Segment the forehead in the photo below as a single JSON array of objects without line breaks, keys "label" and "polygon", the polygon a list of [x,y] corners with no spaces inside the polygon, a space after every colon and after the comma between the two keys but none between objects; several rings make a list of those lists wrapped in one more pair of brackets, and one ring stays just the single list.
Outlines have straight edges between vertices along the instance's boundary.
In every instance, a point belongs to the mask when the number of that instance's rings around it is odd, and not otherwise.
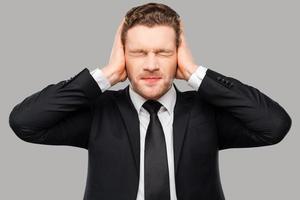
[{"label": "forehead", "polygon": [[138,25],[131,28],[129,29],[127,33],[126,43],[125,46],[129,49],[141,48],[145,49],[168,48],[175,48],[176,46],[176,36],[175,31],[172,27],[164,25],[158,25],[153,27],[149,27],[142,25]]}]

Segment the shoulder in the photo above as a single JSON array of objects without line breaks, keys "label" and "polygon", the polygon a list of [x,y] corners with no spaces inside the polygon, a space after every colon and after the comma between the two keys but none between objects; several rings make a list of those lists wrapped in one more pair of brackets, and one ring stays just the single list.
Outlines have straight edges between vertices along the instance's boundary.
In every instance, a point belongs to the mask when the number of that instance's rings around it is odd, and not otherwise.
[{"label": "shoulder", "polygon": [[194,115],[205,114],[207,117],[214,113],[215,107],[212,105],[204,99],[202,95],[199,91],[191,90],[191,91],[178,92],[178,97],[182,99],[182,101],[179,101],[190,105],[191,106],[187,106],[191,109],[190,111],[192,112],[192,116]]},{"label": "shoulder", "polygon": [[94,102],[95,106],[100,105],[103,107],[104,104],[104,106],[115,105],[116,101],[116,99],[125,99],[126,97],[126,88],[122,88],[124,89],[114,90],[107,90],[104,92],[99,94],[99,95]]}]

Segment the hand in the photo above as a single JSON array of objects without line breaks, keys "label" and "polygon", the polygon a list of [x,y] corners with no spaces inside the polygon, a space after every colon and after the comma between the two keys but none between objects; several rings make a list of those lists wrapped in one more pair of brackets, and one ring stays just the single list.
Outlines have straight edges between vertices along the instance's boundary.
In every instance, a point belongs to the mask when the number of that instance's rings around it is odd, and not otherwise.
[{"label": "hand", "polygon": [[121,41],[121,33],[123,24],[125,20],[125,18],[124,17],[118,28],[116,32],[113,45],[110,56],[109,63],[105,67],[101,69],[103,73],[109,81],[111,85],[112,86],[121,81],[125,81],[127,79],[127,75],[125,65],[125,57],[123,45]]},{"label": "hand", "polygon": [[196,64],[195,63],[190,50],[187,45],[186,38],[185,38],[183,22],[184,21],[180,20],[180,26],[181,30],[180,39],[180,44],[178,48],[177,57],[177,69],[176,73],[175,78],[180,79],[182,79],[188,81],[190,77],[195,71],[197,69],[198,65]]}]

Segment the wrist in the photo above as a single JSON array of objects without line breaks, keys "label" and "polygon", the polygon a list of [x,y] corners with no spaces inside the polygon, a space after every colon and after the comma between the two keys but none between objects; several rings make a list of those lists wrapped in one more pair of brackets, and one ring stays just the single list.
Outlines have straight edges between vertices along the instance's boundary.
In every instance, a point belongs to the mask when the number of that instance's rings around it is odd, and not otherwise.
[{"label": "wrist", "polygon": [[186,69],[186,73],[185,78],[186,76],[186,81],[188,81],[193,73],[196,71],[199,66],[195,64],[191,64],[188,69],[187,67]]},{"label": "wrist", "polygon": [[116,85],[114,84],[118,83],[118,75],[115,71],[111,70],[114,69],[110,66],[108,65],[106,66],[101,69],[103,74],[107,79],[110,82],[111,86]]}]

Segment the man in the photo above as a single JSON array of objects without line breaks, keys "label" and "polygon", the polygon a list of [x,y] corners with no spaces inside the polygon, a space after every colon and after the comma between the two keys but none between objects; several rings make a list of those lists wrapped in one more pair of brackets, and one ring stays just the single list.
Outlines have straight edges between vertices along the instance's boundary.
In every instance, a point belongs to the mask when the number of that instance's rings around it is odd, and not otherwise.
[{"label": "man", "polygon": [[[40,144],[77,146],[87,149],[89,154],[88,174],[84,199],[93,200],[99,199],[158,200],[176,199],[181,200],[193,199],[216,200],[225,199],[220,182],[218,163],[218,151],[222,149],[263,146],[275,144],[281,141],[290,129],[291,119],[285,110],[276,102],[258,90],[237,80],[196,64],[186,43],[183,23],[175,11],[163,4],[149,3],[130,9],[121,23],[116,33],[109,63],[101,69],[96,69],[91,72],[86,68],[70,79],[49,85],[42,90],[28,97],[13,108],[9,118],[10,125],[18,137],[25,141]],[[173,82],[174,78],[185,80],[196,90],[183,92],[179,91]],[[116,91],[107,90],[112,86],[128,78],[131,84],[124,89]]]}]

